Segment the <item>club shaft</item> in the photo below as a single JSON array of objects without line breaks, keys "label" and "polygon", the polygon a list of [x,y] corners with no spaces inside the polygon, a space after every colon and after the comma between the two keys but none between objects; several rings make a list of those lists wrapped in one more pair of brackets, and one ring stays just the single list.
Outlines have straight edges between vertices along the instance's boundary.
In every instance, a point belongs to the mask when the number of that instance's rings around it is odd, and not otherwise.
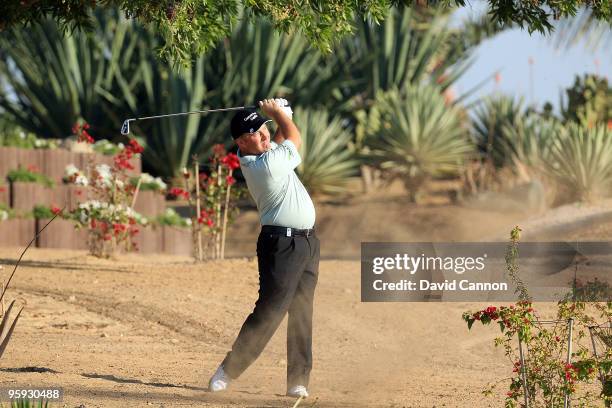
[{"label": "club shaft", "polygon": [[245,109],[254,109],[256,106],[240,106],[242,107],[223,108],[217,109],[201,110],[185,112],[176,113],[159,115],[133,118],[129,119],[129,121],[135,121],[153,119],[168,117],[178,116],[182,115],[197,114],[217,112],[231,111]]}]

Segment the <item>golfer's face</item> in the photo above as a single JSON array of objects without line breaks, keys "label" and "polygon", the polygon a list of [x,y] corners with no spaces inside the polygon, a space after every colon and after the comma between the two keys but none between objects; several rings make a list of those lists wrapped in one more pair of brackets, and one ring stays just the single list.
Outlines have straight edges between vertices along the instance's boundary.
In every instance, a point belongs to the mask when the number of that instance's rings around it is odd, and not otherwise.
[{"label": "golfer's face", "polygon": [[250,154],[259,154],[263,153],[267,151],[271,148],[270,139],[270,134],[266,124],[263,124],[256,132],[252,133],[248,133],[241,136],[244,141],[244,148],[240,148],[245,152],[247,152]]}]

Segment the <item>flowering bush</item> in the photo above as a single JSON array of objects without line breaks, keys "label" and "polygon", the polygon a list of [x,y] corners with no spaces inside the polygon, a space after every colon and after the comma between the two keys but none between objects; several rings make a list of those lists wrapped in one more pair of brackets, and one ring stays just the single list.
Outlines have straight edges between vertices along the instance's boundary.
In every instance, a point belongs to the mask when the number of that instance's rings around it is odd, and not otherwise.
[{"label": "flowering bush", "polygon": [[114,204],[97,200],[91,200],[79,204],[78,208],[71,212],[71,219],[77,222],[80,227],[88,228],[90,233],[90,238],[93,242],[90,248],[95,255],[102,255],[112,253],[114,244],[123,242],[126,243],[126,249],[136,249],[134,244],[130,239],[139,233],[138,225],[147,225],[148,220],[130,207],[123,204]]},{"label": "flowering bush", "polygon": [[52,187],[54,184],[53,180],[46,176],[40,173],[39,169],[33,165],[26,166],[28,167],[24,169],[21,165],[16,169],[9,171],[7,175],[7,179],[12,182],[28,182],[41,184],[47,187]]},{"label": "flowering bush", "polygon": [[[114,156],[112,166],[107,164],[95,164],[91,159],[86,170],[82,171],[72,164],[68,165],[65,170],[64,181],[88,188],[90,192],[88,201],[80,203],[78,207],[63,216],[74,221],[77,228],[87,228],[89,232],[89,249],[92,254],[98,256],[108,256],[114,253],[121,243],[127,251],[137,249],[132,239],[139,232],[138,225],[147,226],[148,220],[133,210],[134,197],[137,192],[136,187],[132,182],[128,171],[135,169],[130,161],[134,155],[141,153],[143,149],[136,140],[130,140],[128,144],[123,146]],[[93,139],[87,132],[88,124],[76,125],[73,130],[81,142],[92,143]]]},{"label": "flowering bush", "polygon": [[[492,384],[483,393],[491,396],[498,383],[507,381],[508,387],[505,393],[505,408],[524,406],[525,399],[531,408],[563,407],[566,396],[577,406],[592,407],[600,397],[592,392],[586,387],[578,387],[593,382],[599,369],[608,374],[612,365],[612,355],[609,350],[612,343],[608,344],[604,355],[597,359],[590,355],[587,334],[590,326],[596,325],[593,315],[597,314],[606,321],[612,321],[612,301],[606,304],[564,300],[558,303],[556,320],[544,320],[533,307],[526,288],[519,279],[517,260],[518,256],[517,245],[520,230],[517,226],[511,233],[511,242],[506,258],[507,267],[512,279],[517,285],[520,300],[514,305],[506,306],[490,306],[482,310],[464,312],[462,317],[470,330],[477,320],[485,326],[493,322],[498,324],[503,335],[496,338],[494,343],[496,347],[502,347],[512,366],[512,375]],[[603,399],[612,401],[612,394],[604,388]],[[567,362],[568,346],[572,344],[571,360]]]},{"label": "flowering bush", "polygon": [[[476,320],[485,325],[496,322],[504,335],[495,339],[495,347],[502,347],[512,366],[512,375],[499,381],[508,381],[505,407],[518,407],[525,397],[525,383],[530,408],[563,406],[566,394],[578,406],[592,407],[600,397],[584,387],[578,385],[592,383],[596,378],[597,370],[603,367],[609,371],[612,355],[608,352],[599,359],[595,359],[590,353],[587,335],[588,327],[596,323],[592,313],[588,312],[589,307],[599,312],[601,317],[608,319],[612,318],[612,302],[606,306],[598,303],[570,302],[559,302],[556,320],[543,320],[533,308],[531,302],[519,302],[515,305],[495,307],[491,306],[483,310],[463,313],[463,317],[470,329]],[[571,362],[566,362],[569,337],[569,319],[572,319],[573,328]],[[521,342],[524,355],[522,362],[514,342],[517,338]],[[498,384],[494,382],[484,393],[490,395]]]},{"label": "flowering bush", "polygon": [[[194,180],[190,184],[191,176],[190,172],[184,169],[185,189],[175,187],[169,190],[169,196],[188,199],[192,210],[192,228],[194,240],[194,252],[198,260],[202,260],[206,249],[209,257],[214,259],[223,258],[228,225],[231,223],[238,211],[235,205],[236,200],[244,194],[244,189],[234,186],[236,181],[232,172],[240,166],[238,157],[232,153],[227,153],[223,145],[218,144],[213,147],[213,154],[209,162],[210,174],[200,173],[196,162]],[[208,239],[202,242],[202,233],[205,233]]]}]

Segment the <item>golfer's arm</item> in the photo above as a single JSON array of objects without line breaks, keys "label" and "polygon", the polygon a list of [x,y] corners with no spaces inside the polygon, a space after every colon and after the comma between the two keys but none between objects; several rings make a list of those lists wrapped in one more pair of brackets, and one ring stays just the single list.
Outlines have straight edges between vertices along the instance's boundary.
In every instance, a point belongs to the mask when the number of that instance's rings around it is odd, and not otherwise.
[{"label": "golfer's arm", "polygon": [[278,129],[274,137],[274,141],[278,143],[282,143],[285,139],[290,141],[299,149],[301,145],[301,136],[298,129],[291,119],[288,116],[281,112],[279,112],[274,119],[278,125]]}]

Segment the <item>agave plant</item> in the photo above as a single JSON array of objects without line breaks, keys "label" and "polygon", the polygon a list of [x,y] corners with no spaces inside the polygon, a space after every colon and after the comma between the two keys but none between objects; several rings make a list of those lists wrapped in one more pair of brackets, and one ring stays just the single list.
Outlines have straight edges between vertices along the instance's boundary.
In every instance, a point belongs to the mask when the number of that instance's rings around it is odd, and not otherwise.
[{"label": "agave plant", "polygon": [[547,171],[559,184],[567,189],[570,194],[569,198],[584,201],[593,201],[603,197],[609,196],[612,191],[612,133],[604,124],[591,129],[586,129],[576,124],[572,123],[567,126],[567,132],[560,133],[551,147],[550,155],[547,159],[546,164]]},{"label": "agave plant", "polygon": [[504,156],[515,168],[519,173],[523,172],[525,177],[530,178],[525,172],[534,172],[538,173],[541,169],[544,163],[548,160],[552,146],[556,139],[564,132],[563,126],[556,118],[544,118],[535,114],[517,118],[513,125],[507,123],[502,126],[502,132],[504,136],[502,139],[500,148]]},{"label": "agave plant", "polygon": [[339,193],[343,191],[349,178],[357,174],[359,162],[350,146],[352,134],[343,128],[341,119],[337,116],[331,117],[325,110],[309,110],[296,108],[294,119],[302,137],[302,144],[300,150],[302,161],[298,168],[299,177],[312,195],[318,195]]},{"label": "agave plant", "polygon": [[398,178],[403,181],[412,201],[417,201],[423,183],[431,177],[456,174],[465,160],[473,151],[473,145],[468,141],[460,119],[459,107],[447,105],[439,87],[429,85],[409,87],[403,95],[396,89],[379,94],[369,117],[368,134],[366,138],[366,145],[369,150],[366,160],[386,172],[390,178]]},{"label": "agave plant", "polygon": [[[113,96],[119,94],[115,76],[120,72],[122,76],[130,79],[124,81],[123,88],[133,87],[136,81],[132,57],[136,49],[136,37],[126,35],[132,24],[119,16],[117,12],[96,12],[97,30],[93,35],[77,32],[65,37],[61,29],[51,20],[26,28],[14,28],[0,34],[0,77],[8,90],[0,93],[0,105],[15,124],[42,137],[61,138],[69,136],[73,125],[78,119],[85,119],[91,124],[94,137],[99,138],[117,134],[117,127],[121,119],[109,105],[103,95]],[[125,104],[120,108],[125,111]]]},{"label": "agave plant", "polygon": [[475,142],[483,153],[497,166],[502,166],[509,163],[509,157],[506,150],[508,145],[512,145],[512,141],[506,139],[508,134],[504,132],[504,129],[511,128],[516,128],[518,122],[525,113],[523,98],[516,99],[503,95],[495,95],[484,99],[479,106],[475,109],[472,122],[472,136]]}]

